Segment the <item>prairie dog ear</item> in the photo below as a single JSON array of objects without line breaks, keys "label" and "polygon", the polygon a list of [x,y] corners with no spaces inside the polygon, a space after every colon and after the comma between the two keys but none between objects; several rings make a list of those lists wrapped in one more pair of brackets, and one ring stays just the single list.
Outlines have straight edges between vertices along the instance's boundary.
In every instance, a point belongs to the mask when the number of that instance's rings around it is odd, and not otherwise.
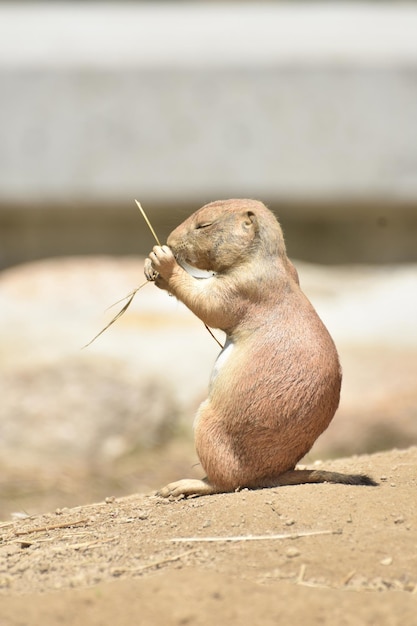
[{"label": "prairie dog ear", "polygon": [[249,229],[253,226],[257,227],[257,220],[255,214],[251,211],[249,210],[245,212],[243,218],[244,216],[243,226],[245,229]]}]

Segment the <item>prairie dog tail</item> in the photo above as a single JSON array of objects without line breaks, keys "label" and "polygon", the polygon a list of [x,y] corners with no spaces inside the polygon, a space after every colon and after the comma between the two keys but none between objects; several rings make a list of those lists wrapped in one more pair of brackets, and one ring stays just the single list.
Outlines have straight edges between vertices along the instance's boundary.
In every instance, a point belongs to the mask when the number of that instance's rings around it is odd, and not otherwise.
[{"label": "prairie dog tail", "polygon": [[276,486],[281,486],[302,484],[309,483],[325,483],[323,482],[351,485],[376,486],[379,484],[372,479],[372,478],[364,474],[344,474],[335,472],[320,470],[299,470],[295,469],[282,474],[274,481]]}]

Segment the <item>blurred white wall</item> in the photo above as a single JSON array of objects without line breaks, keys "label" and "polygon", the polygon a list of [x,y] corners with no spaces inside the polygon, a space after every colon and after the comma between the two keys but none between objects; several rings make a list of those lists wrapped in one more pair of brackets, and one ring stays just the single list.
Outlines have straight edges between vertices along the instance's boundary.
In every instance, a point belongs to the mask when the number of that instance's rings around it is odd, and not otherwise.
[{"label": "blurred white wall", "polygon": [[[274,206],[282,201],[291,207],[292,215],[345,214],[357,203],[387,207],[382,219],[401,211],[409,220],[401,227],[405,238],[417,221],[417,5],[397,3],[126,3],[18,3],[0,3],[0,229],[19,245],[16,211],[38,213],[47,206],[68,216],[77,207],[89,205],[129,206],[130,212],[134,196],[151,207],[156,219],[170,207],[203,202],[221,197],[259,197]],[[409,260],[414,246],[407,240],[405,259]]]}]

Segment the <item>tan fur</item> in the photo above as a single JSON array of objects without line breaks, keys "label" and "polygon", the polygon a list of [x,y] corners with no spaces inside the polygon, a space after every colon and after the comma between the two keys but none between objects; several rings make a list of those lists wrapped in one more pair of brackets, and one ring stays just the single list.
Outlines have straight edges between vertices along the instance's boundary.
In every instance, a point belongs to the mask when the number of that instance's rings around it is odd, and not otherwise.
[{"label": "tan fur", "polygon": [[[337,352],[331,337],[310,303],[300,289],[297,272],[287,257],[282,230],[274,215],[260,202],[252,200],[229,200],[210,203],[194,213],[169,235],[166,246],[155,246],[145,265],[145,276],[177,297],[207,325],[225,331],[228,341],[213,370],[208,399],[200,406],[195,423],[195,440],[197,452],[207,476],[203,481],[185,480],[170,484],[161,491],[161,495],[201,494],[295,483],[328,481],[367,484],[373,483],[366,477],[353,477],[327,472],[293,471],[297,462],[308,452],[316,439],[328,426],[339,404],[341,373]],[[180,264],[214,272],[214,277],[194,278]]]}]

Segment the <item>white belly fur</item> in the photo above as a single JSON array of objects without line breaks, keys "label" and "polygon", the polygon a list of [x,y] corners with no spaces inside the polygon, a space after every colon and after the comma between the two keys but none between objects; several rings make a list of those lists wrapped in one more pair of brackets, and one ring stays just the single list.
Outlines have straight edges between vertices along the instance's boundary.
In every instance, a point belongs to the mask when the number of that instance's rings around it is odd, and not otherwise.
[{"label": "white belly fur", "polygon": [[[227,340],[223,348],[216,361],[210,377],[210,385],[217,375],[219,370],[230,355],[233,345],[231,341]],[[203,270],[194,267],[183,261],[178,261],[179,265],[189,274],[195,278],[200,279],[209,279],[215,276],[217,272]],[[197,427],[200,417],[201,412],[210,400],[206,399],[200,406],[196,414],[193,425],[194,429]]]},{"label": "white belly fur", "polygon": [[210,383],[213,383],[219,372],[226,362],[229,359],[234,348],[234,343],[229,339],[227,339],[225,344],[222,350],[216,360],[211,374]]},{"label": "white belly fur", "polygon": [[[224,365],[229,358],[234,348],[233,342],[228,338],[222,350],[216,360],[211,374],[210,381],[210,386],[217,376],[220,370]],[[206,399],[200,406],[196,414],[194,421],[193,428],[195,429],[198,425],[201,413],[207,405],[209,403],[209,399]]]}]

